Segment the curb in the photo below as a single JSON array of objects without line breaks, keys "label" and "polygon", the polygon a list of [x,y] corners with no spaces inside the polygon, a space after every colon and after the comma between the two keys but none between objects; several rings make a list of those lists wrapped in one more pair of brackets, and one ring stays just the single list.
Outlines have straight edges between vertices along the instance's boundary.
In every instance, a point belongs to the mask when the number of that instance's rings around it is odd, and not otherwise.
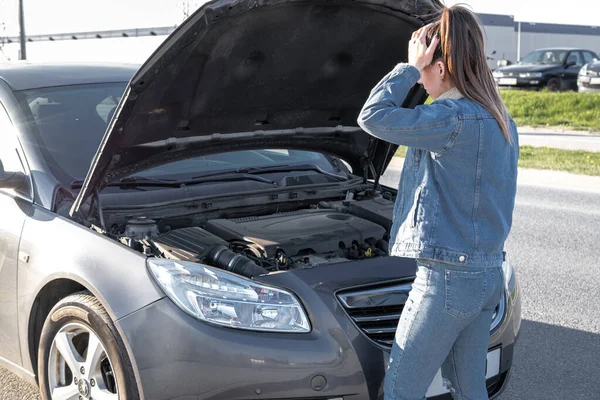
[{"label": "curb", "polygon": [[517,131],[520,133],[537,133],[550,134],[573,135],[580,135],[592,137],[597,136],[600,132],[596,130],[591,129],[587,130],[576,130],[571,128],[567,126],[538,126],[522,125],[517,127]]},{"label": "curb", "polygon": [[523,186],[528,186],[564,190],[577,191],[600,194],[600,176],[592,176],[575,174],[562,171],[527,169],[518,169],[518,185]]}]

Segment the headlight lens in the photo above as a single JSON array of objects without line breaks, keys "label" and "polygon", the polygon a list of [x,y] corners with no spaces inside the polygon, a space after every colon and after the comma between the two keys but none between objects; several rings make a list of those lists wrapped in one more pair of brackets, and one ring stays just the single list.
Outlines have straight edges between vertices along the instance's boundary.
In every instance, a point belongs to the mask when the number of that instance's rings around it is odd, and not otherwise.
[{"label": "headlight lens", "polygon": [[500,78],[504,76],[504,73],[503,72],[495,71],[493,73],[493,77],[498,78]]},{"label": "headlight lens", "polygon": [[503,270],[504,279],[506,288],[511,295],[514,291],[516,283],[516,278],[514,270],[508,259],[508,257],[507,256],[505,261],[504,261],[502,266]]},{"label": "headlight lens", "polygon": [[579,74],[579,75],[583,76],[587,75],[587,64],[585,65],[580,69]]},{"label": "headlight lens", "polygon": [[285,290],[261,284],[225,271],[195,263],[162,259],[148,259],[148,270],[170,299],[188,314],[200,320],[234,328],[260,331],[283,332],[310,332],[310,325],[304,309],[293,294]]},{"label": "headlight lens", "polygon": [[521,73],[518,75],[522,78],[540,78],[544,75],[540,72],[529,72],[527,73]]}]

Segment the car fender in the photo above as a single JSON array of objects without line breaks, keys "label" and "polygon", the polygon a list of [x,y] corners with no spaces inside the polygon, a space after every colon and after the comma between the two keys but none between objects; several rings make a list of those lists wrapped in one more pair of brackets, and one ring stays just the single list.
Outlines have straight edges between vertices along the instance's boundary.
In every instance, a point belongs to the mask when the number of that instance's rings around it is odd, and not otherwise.
[{"label": "car fender", "polygon": [[152,303],[166,296],[150,276],[146,267],[146,257],[122,244],[73,221],[38,206],[34,206],[31,213],[26,220],[19,249],[18,302],[19,311],[18,318],[23,365],[25,369],[34,372],[35,368],[31,355],[37,348],[30,346],[31,326],[31,315],[41,307],[36,302],[41,291],[54,281],[61,280],[73,282],[88,290],[100,300],[111,318],[115,321]]}]

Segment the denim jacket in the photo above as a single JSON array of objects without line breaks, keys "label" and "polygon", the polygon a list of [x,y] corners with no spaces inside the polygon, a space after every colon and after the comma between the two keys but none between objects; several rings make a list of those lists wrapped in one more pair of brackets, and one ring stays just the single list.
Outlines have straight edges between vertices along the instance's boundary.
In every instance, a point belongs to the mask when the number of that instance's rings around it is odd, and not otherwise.
[{"label": "denim jacket", "polygon": [[401,108],[401,104],[420,77],[420,72],[408,64],[399,64],[374,87],[358,118],[358,125],[371,135],[391,143],[408,146],[396,200],[390,237],[390,255],[428,259],[468,266],[501,266],[503,259],[504,244],[511,227],[516,188],[519,151],[517,130],[514,122],[510,120],[511,143],[506,140],[497,122],[489,112],[478,104],[465,98],[459,99],[444,98],[427,105],[418,106],[414,109]]}]

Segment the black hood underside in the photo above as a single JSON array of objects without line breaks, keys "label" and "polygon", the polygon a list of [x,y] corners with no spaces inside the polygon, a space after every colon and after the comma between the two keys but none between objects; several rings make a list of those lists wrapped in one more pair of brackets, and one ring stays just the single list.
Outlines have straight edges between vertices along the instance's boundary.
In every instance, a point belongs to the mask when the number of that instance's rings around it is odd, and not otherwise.
[{"label": "black hood underside", "polygon": [[[356,169],[368,158],[378,171],[383,170],[393,155],[393,149],[357,128],[356,119],[371,89],[395,64],[406,60],[408,42],[414,30],[435,13],[438,2],[407,0],[345,0],[331,1],[275,0],[271,1],[241,0],[237,1],[214,1],[205,4],[167,39],[136,74],[122,100],[96,155],[72,212],[96,190],[111,182],[135,172],[164,163],[196,155],[237,149],[286,147],[319,151],[344,157]],[[404,106],[414,107],[424,101],[426,93],[417,85]]]}]

